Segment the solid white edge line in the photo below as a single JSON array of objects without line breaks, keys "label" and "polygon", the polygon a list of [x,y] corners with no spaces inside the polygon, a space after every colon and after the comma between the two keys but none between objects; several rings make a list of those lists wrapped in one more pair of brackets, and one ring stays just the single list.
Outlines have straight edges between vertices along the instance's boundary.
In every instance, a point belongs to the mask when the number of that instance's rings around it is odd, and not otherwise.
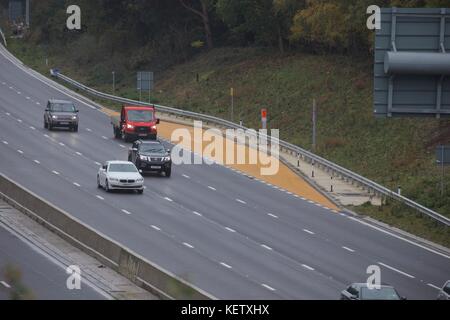
[{"label": "solid white edge line", "polygon": [[407,273],[393,267],[383,263],[382,262],[378,262],[378,264],[398,273],[403,275],[412,279],[416,278],[415,277]]},{"label": "solid white edge line", "polygon": [[367,226],[376,230],[392,236],[396,238],[404,241],[408,243],[416,246],[426,250],[433,253],[441,256],[445,258],[450,259],[450,256],[444,254],[440,252],[434,250],[412,241],[404,238],[400,236],[383,229],[380,228],[370,224],[370,223],[365,222],[350,216],[346,216],[350,219],[357,222]]}]

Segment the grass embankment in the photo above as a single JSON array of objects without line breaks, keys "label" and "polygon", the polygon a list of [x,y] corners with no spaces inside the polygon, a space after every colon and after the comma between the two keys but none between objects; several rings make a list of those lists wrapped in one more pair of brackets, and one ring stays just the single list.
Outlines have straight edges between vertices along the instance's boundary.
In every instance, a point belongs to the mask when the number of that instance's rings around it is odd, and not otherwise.
[{"label": "grass embankment", "polygon": [[[434,148],[438,143],[450,143],[450,121],[431,119],[377,119],[373,116],[372,97],[372,68],[369,59],[357,61],[347,56],[295,54],[282,56],[259,49],[225,48],[198,55],[187,62],[155,75],[156,86],[151,98],[153,102],[219,116],[230,120],[230,88],[234,87],[234,121],[243,120],[246,126],[258,128],[260,108],[268,108],[269,128],[280,128],[280,137],[307,149],[311,148],[311,118],[312,100],[316,99],[318,107],[317,153],[322,156],[392,189],[402,188],[402,194],[450,218],[450,186],[447,182],[450,169],[445,175],[446,189],[443,197],[440,196],[441,170],[435,163]],[[39,71],[48,73],[49,67],[57,66],[64,73],[82,82],[106,92],[111,92],[111,67],[107,59],[103,61],[92,61],[85,65],[76,65],[70,61],[70,53],[53,55],[49,59],[49,66],[45,66],[45,51],[35,46],[24,45],[24,41],[12,40],[9,48],[26,63]],[[361,206],[352,209],[436,242],[450,246],[450,231],[396,204],[389,204],[380,208]],[[135,70],[116,73],[116,94],[135,99],[140,98],[136,89]],[[143,98],[147,99],[149,95],[143,94]]]}]

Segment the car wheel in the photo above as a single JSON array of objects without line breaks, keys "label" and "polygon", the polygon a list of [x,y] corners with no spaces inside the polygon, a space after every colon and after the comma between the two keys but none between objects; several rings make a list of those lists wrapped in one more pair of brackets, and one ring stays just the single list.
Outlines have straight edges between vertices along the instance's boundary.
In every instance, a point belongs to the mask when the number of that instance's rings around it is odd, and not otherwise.
[{"label": "car wheel", "polygon": [[100,183],[99,177],[97,174],[97,186],[98,188],[102,188],[101,184]]},{"label": "car wheel", "polygon": [[138,194],[143,194],[144,189],[139,189],[137,190]]},{"label": "car wheel", "polygon": [[75,125],[73,128],[74,133],[75,132],[78,132],[78,125]]},{"label": "car wheel", "polygon": [[48,125],[46,121],[45,120],[44,118],[44,128],[47,129],[48,127]]},{"label": "car wheel", "polygon": [[171,168],[170,168],[165,171],[165,175],[166,177],[170,177],[171,175]]},{"label": "car wheel", "polygon": [[107,179],[105,182],[105,191],[109,193],[110,191],[111,193],[111,189],[109,187],[109,183]]},{"label": "car wheel", "polygon": [[53,127],[51,123],[49,121],[48,126],[48,130],[52,131],[53,129]]},{"label": "car wheel", "polygon": [[113,133],[115,138],[118,139],[121,137],[120,130],[119,130],[114,127],[113,128]]}]

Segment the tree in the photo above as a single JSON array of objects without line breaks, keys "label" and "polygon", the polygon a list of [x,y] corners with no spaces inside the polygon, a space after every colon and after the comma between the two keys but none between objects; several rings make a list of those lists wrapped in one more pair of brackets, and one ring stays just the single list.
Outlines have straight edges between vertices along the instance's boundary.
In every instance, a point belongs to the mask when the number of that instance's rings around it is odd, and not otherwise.
[{"label": "tree", "polygon": [[204,27],[205,32],[205,36],[208,49],[212,49],[213,48],[213,44],[212,35],[209,16],[209,10],[210,0],[193,0],[196,2],[200,2],[201,7],[201,11],[195,8],[193,4],[187,4],[186,0],[180,0],[181,5],[188,10],[193,13],[200,17],[201,17]]}]

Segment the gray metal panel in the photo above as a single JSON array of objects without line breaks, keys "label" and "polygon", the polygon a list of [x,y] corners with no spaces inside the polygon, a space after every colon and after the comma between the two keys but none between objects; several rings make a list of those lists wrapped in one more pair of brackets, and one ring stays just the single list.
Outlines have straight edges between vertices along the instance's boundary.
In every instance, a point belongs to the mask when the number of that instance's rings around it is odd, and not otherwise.
[{"label": "gray metal panel", "polygon": [[450,165],[450,146],[438,146],[436,149],[436,162],[441,165],[442,165],[442,160],[444,165]]},{"label": "gray metal panel", "polygon": [[137,89],[140,90],[148,91],[153,89],[153,84],[154,80],[153,76],[153,72],[149,72],[145,71],[146,72],[138,72],[137,75]]},{"label": "gray metal panel", "polygon": [[[450,76],[424,74],[420,75],[416,73],[423,73],[420,68],[415,68],[420,71],[408,75],[386,74],[384,68],[384,59],[387,52],[406,52],[427,53],[443,53],[442,47],[450,55],[450,9],[432,8],[381,8],[381,29],[376,31],[374,62],[374,114],[379,117],[412,116],[435,116],[450,117]],[[389,83],[392,83],[392,96],[389,100]],[[442,26],[442,17],[446,17]],[[435,73],[440,69],[434,68]],[[430,61],[423,61],[424,65]],[[443,39],[443,46],[440,45]]]},{"label": "gray metal panel", "polygon": [[13,21],[24,20],[24,16],[23,3],[22,1],[10,1],[9,4],[9,17],[10,21]]}]

